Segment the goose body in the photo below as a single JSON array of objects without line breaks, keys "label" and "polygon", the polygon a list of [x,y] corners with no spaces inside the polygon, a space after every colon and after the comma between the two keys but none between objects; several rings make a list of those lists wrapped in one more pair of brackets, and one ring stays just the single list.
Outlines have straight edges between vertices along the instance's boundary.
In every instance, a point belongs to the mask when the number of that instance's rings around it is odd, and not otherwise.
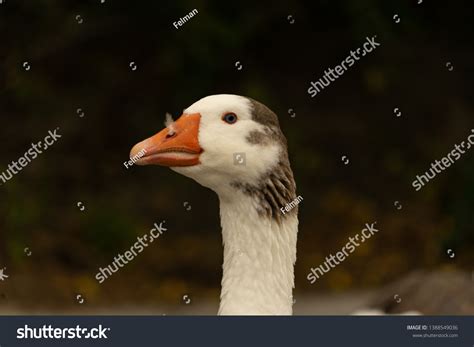
[{"label": "goose body", "polygon": [[284,214],[280,209],[296,198],[296,188],[288,157],[286,140],[280,128],[277,116],[263,104],[246,97],[222,94],[205,97],[184,110],[180,118],[155,135],[139,143],[132,148],[130,157],[134,157],[139,153],[146,153],[135,163],[139,165],[155,164],[169,167],[173,170],[216,192],[219,198],[224,255],[221,299],[219,315],[292,315],[292,292],[294,285],[294,264],[296,260],[296,247],[298,226],[297,207]]}]

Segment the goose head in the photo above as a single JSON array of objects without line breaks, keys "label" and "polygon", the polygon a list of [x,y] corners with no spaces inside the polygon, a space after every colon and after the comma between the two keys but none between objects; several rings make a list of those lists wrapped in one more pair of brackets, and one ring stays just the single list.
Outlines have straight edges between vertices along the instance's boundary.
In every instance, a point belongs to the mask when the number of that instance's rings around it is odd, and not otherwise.
[{"label": "goose head", "polygon": [[297,207],[287,213],[282,213],[281,208],[295,199],[295,185],[288,158],[286,140],[280,128],[276,114],[263,104],[247,97],[235,95],[213,95],[201,99],[184,110],[181,117],[156,134],[135,145],[129,155],[137,165],[163,165],[215,191],[219,195],[224,254],[220,314],[292,314],[293,265],[296,259]]},{"label": "goose head", "polygon": [[131,151],[130,157],[145,153],[135,164],[142,165],[154,165],[168,166],[173,170],[196,181],[200,184],[213,190],[223,198],[230,198],[236,186],[255,186],[277,166],[288,163],[286,141],[280,129],[277,116],[264,105],[252,99],[236,95],[214,95],[203,98],[184,110],[180,118],[153,136],[135,145]]}]

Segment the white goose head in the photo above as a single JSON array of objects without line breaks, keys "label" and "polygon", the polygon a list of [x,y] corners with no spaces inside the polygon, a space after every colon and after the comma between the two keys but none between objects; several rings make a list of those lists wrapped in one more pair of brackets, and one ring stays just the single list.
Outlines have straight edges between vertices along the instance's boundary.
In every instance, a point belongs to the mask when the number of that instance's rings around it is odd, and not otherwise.
[{"label": "white goose head", "polygon": [[277,116],[264,105],[252,99],[236,95],[214,95],[203,98],[187,108],[179,119],[155,135],[135,145],[130,154],[131,158],[145,154],[135,163],[139,165],[155,164],[169,167],[173,170],[192,179],[216,192],[220,201],[220,210],[224,247],[224,259],[220,314],[292,314],[293,265],[296,259],[297,209],[282,213],[281,208],[295,199],[295,185],[288,158],[286,140],[280,128]]}]

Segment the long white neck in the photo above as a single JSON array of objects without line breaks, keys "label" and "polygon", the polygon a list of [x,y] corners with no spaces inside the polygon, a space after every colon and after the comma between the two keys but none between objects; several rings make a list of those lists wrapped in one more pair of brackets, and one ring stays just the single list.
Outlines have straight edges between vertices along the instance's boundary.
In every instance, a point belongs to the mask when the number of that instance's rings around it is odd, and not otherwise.
[{"label": "long white neck", "polygon": [[296,246],[298,221],[296,213],[288,214],[278,223],[270,217],[259,215],[258,210],[258,202],[249,196],[239,192],[230,199],[220,198],[220,210],[224,250],[223,275],[222,283],[221,300],[219,311],[219,315],[291,315],[293,302],[292,295],[292,290],[294,286],[294,264],[296,260]]}]

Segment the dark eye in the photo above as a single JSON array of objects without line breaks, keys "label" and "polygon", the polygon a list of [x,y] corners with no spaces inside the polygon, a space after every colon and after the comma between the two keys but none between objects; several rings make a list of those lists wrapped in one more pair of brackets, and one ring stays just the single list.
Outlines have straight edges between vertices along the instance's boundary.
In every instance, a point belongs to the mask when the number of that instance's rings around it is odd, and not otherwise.
[{"label": "dark eye", "polygon": [[237,120],[237,116],[233,113],[226,113],[222,118],[222,120],[229,124],[234,124]]}]

